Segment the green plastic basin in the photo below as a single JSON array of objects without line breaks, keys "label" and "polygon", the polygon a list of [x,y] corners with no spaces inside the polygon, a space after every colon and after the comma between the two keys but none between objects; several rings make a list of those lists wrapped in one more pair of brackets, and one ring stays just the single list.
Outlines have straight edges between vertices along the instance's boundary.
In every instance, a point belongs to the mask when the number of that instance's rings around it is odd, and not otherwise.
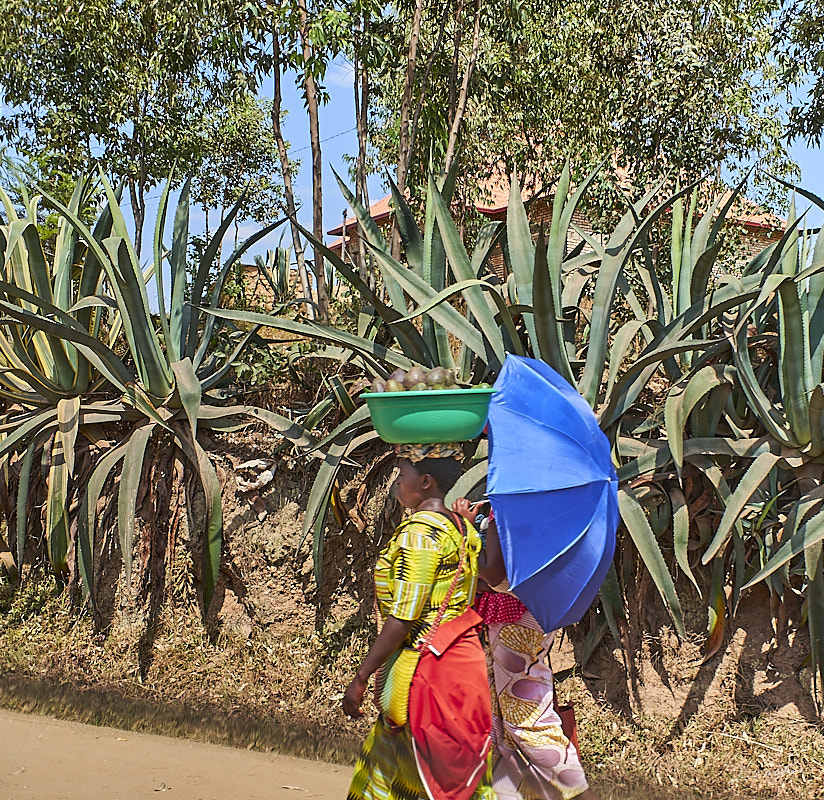
[{"label": "green plastic basin", "polygon": [[479,436],[486,424],[490,400],[495,388],[474,388],[425,391],[388,392],[379,393],[369,392],[362,395],[369,407],[374,428],[382,439],[389,443],[435,443],[468,440]]}]

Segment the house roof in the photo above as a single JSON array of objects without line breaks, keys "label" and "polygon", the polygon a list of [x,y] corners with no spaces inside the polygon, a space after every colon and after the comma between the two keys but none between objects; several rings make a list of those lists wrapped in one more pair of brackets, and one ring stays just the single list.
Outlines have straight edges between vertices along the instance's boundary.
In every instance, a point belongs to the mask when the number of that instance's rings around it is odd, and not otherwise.
[{"label": "house roof", "polygon": [[[785,226],[785,220],[763,209],[756,203],[746,197],[740,197],[737,210],[733,210],[732,221],[750,228],[776,230]],[[484,216],[495,217],[505,213],[509,202],[510,187],[506,179],[497,175],[485,182],[486,197],[475,202],[475,209]],[[370,216],[377,223],[388,220],[392,214],[391,195],[387,195],[370,206]],[[340,237],[328,246],[332,247],[339,246],[343,243],[343,225],[339,225],[326,233]],[[534,194],[534,190],[525,187],[521,189],[522,198],[526,203]],[[732,194],[728,189],[722,196],[720,206],[724,204]],[[357,224],[353,219],[352,228]],[[350,237],[346,235],[347,242]],[[347,224],[347,230],[351,225]]]},{"label": "house roof", "polygon": [[[392,210],[390,205],[391,195],[387,195],[370,206],[370,215],[375,222],[381,222],[389,218]],[[343,226],[342,224],[332,229],[327,231],[327,235],[340,236],[343,234]],[[356,225],[356,220],[352,220],[351,227]],[[347,230],[350,226],[349,222],[347,223]]]}]

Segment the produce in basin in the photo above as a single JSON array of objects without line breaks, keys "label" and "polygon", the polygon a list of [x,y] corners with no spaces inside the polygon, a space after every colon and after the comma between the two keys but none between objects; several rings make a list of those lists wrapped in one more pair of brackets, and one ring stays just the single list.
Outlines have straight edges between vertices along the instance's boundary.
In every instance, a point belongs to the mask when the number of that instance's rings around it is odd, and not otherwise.
[{"label": "produce in basin", "polygon": [[[386,381],[380,378],[375,378],[370,387],[372,393],[381,393],[385,392],[441,390],[460,388],[456,384],[455,376],[453,371],[439,366],[427,371],[420,367],[414,366],[407,372],[399,368],[392,372]],[[482,384],[483,387],[489,384]]]}]

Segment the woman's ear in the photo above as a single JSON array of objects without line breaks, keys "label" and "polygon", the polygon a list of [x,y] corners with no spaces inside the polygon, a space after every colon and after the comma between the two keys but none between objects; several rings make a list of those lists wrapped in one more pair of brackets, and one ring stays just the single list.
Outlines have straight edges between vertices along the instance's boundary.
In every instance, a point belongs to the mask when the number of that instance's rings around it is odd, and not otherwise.
[{"label": "woman's ear", "polygon": [[436,485],[432,475],[428,473],[421,474],[420,488],[424,491],[429,491]]}]

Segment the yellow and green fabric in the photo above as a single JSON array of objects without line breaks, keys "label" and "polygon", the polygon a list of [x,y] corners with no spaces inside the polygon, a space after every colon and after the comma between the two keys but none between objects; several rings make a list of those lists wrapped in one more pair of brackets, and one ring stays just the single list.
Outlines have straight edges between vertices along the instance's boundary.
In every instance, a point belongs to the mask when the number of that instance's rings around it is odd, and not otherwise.
[{"label": "yellow and green fabric", "polygon": [[[441,513],[417,512],[398,526],[392,538],[379,555],[375,570],[376,595],[382,617],[393,616],[398,619],[415,622],[404,644],[412,647],[424,637],[435,619],[452,582],[460,562],[461,534],[453,522]],[[418,772],[409,728],[390,726],[380,717],[362,747],[348,795],[349,800],[426,800],[427,794]],[[467,553],[462,572],[443,617],[445,622],[460,615],[473,603],[477,581],[477,560],[481,547],[480,537],[473,527],[467,523]],[[473,797],[495,800],[491,790],[491,774],[487,774]]]}]

